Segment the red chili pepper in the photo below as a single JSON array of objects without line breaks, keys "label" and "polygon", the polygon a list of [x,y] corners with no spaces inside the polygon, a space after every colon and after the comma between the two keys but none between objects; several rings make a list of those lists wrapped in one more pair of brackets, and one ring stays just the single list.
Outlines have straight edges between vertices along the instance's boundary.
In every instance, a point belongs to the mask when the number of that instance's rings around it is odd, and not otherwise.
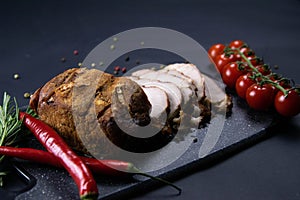
[{"label": "red chili pepper", "polygon": [[55,156],[54,156],[50,153],[45,151],[27,148],[21,148],[5,146],[0,146],[0,155],[4,155],[18,158],[31,161],[36,162],[43,164],[48,164],[52,166],[58,167],[62,167],[62,166]]},{"label": "red chili pepper", "polygon": [[20,119],[23,120],[23,123],[35,136],[46,149],[53,154],[70,174],[75,182],[79,190],[80,198],[83,199],[97,199],[98,195],[98,190],[97,185],[91,173],[82,160],[73,152],[59,135],[50,127],[41,121],[24,112],[20,112]]},{"label": "red chili pepper", "polygon": [[[92,172],[102,174],[115,176],[115,175],[138,174],[149,177],[152,179],[157,180],[173,187],[179,191],[180,194],[181,189],[169,182],[140,172],[136,169],[132,163],[116,160],[99,160],[92,158],[84,157],[80,157],[83,162],[87,165]],[[43,164],[46,164],[57,167],[63,167],[61,163],[57,159],[54,155],[46,151],[29,148],[20,148],[4,146],[0,146],[0,155],[2,155],[14,157]]]},{"label": "red chili pepper", "polygon": [[[46,151],[29,148],[20,148],[4,146],[0,146],[0,155],[4,155],[18,158],[38,163],[50,165],[56,167],[63,167],[62,165],[54,155]],[[84,157],[80,157],[80,158],[88,167],[92,172],[101,174],[110,175],[119,175],[127,173],[132,172],[133,165],[130,163],[122,161],[116,160],[100,160],[92,158]]]},{"label": "red chili pepper", "polygon": [[97,173],[108,175],[124,175],[129,173],[133,173],[133,174],[137,172],[136,169],[132,163],[116,160],[100,160],[92,158],[82,157],[81,157],[84,163],[90,168],[92,172]]}]

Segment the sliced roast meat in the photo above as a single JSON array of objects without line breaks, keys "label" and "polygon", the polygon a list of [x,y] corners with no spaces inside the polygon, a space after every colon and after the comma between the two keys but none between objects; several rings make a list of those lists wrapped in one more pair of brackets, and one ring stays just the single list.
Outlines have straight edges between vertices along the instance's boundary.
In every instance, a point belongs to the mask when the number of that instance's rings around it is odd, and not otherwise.
[{"label": "sliced roast meat", "polygon": [[152,86],[148,87],[146,86],[142,86],[142,88],[148,99],[152,107],[151,108],[150,117],[159,119],[162,115],[166,114],[167,110],[169,106],[168,98],[166,92],[165,92],[161,89],[157,87]]},{"label": "sliced roast meat", "polygon": [[162,82],[171,82],[182,87],[190,87],[190,85],[187,81],[183,79],[172,75],[160,70],[156,71],[152,70],[150,71],[148,71],[148,72],[141,75],[138,77],[141,79],[158,80]]},{"label": "sliced roast meat", "polygon": [[[160,87],[164,85],[169,88],[170,87],[166,85],[171,83],[176,86],[180,91],[184,100],[181,104],[179,115],[176,116],[173,121],[180,122],[184,124],[189,124],[193,126],[202,123],[202,120],[206,118],[206,114],[210,119],[210,103],[205,94],[205,90],[204,77],[196,66],[191,64],[179,63],[181,64],[172,64],[167,66],[162,69],[158,70],[146,69],[138,70],[132,74],[132,78],[138,81],[137,83],[141,86],[151,83],[156,82],[154,83],[160,82]],[[169,100],[171,105],[171,112],[177,109],[174,106],[174,100],[170,99],[170,92],[164,89],[168,95]]]},{"label": "sliced roast meat", "polygon": [[186,104],[188,103],[195,93],[191,86],[191,85],[188,81],[184,79],[173,75],[168,73],[161,70],[156,71],[152,70],[140,70],[144,72],[145,73],[135,73],[135,75],[141,74],[141,75],[137,77],[140,79],[152,80],[150,81],[157,80],[163,82],[172,83],[178,87],[181,91],[183,99],[183,103]]},{"label": "sliced roast meat", "polygon": [[142,87],[151,87],[151,86],[160,88],[161,89],[167,94],[169,102],[170,102],[170,112],[171,114],[175,113],[179,109],[182,102],[182,95],[180,90],[175,84],[166,82],[161,82],[157,80],[138,79],[137,77],[128,77]]},{"label": "sliced roast meat", "polygon": [[205,75],[202,75],[205,77],[205,81],[207,86],[205,89],[206,90],[207,98],[212,105],[213,105],[214,109],[217,109],[217,111],[224,111],[228,112],[231,110],[232,106],[232,101],[231,97],[227,95],[225,91],[222,87],[220,83],[218,85],[216,81],[209,77]]},{"label": "sliced roast meat", "polygon": [[189,77],[185,75],[181,72],[178,71],[174,69],[168,69],[164,68],[160,71],[165,72],[169,74],[184,80],[188,83],[190,87],[195,93],[195,95],[198,89],[196,86],[196,85],[193,80]]},{"label": "sliced roast meat", "polygon": [[197,94],[199,99],[205,98],[205,88],[204,77],[196,66],[192,64],[180,63],[175,63],[177,64],[172,64],[165,67],[165,70],[176,70],[182,73],[186,76],[193,80],[193,81],[197,88]]},{"label": "sliced roast meat", "polygon": [[141,69],[136,71],[131,74],[132,76],[139,77],[147,73],[154,71],[155,70],[149,69]]},{"label": "sliced roast meat", "polygon": [[196,87],[192,79],[181,72],[174,69],[173,69],[164,68],[160,70],[162,71],[172,75],[183,79],[189,83],[189,85],[194,86],[192,87]]}]

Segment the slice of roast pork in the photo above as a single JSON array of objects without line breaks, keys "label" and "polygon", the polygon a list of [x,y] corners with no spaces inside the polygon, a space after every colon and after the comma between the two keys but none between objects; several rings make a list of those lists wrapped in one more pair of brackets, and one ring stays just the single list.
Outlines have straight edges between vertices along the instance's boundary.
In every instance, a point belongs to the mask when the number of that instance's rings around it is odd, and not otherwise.
[{"label": "slice of roast pork", "polygon": [[131,76],[139,77],[147,73],[154,71],[155,70],[149,69],[141,69],[139,70],[138,70],[132,73]]},{"label": "slice of roast pork", "polygon": [[142,87],[157,87],[164,91],[167,95],[170,105],[170,115],[172,115],[178,111],[182,102],[183,101],[181,92],[180,90],[175,84],[166,82],[161,82],[157,80],[154,80],[140,79],[136,77],[128,77]]},{"label": "slice of roast pork", "polygon": [[202,99],[205,98],[205,86],[204,77],[196,66],[192,64],[180,63],[175,63],[177,64],[172,64],[165,67],[164,70],[176,70],[182,73],[186,76],[190,78],[194,83],[194,85],[196,85],[198,92],[197,90],[198,99]]},{"label": "slice of roast pork", "polygon": [[182,94],[183,100],[184,105],[188,103],[195,95],[195,93],[191,86],[191,84],[185,79],[181,77],[178,77],[168,73],[161,70],[156,71],[152,70],[143,70],[143,73],[135,73],[135,75],[140,74],[142,75],[138,76],[136,76],[140,79],[154,81],[152,80],[163,82],[172,83],[177,86],[180,90]]},{"label": "slice of roast pork", "polygon": [[159,71],[165,72],[171,75],[179,78],[184,80],[186,80],[184,81],[188,83],[190,87],[193,91],[195,95],[197,94],[197,90],[198,90],[195,83],[194,82],[191,78],[178,71],[174,69],[166,69],[164,68]]},{"label": "slice of roast pork", "polygon": [[157,87],[152,86],[148,87],[146,86],[142,86],[142,88],[148,99],[152,107],[151,108],[150,117],[153,118],[159,119],[162,116],[167,114],[167,110],[169,106],[169,103],[167,95],[163,90]]}]

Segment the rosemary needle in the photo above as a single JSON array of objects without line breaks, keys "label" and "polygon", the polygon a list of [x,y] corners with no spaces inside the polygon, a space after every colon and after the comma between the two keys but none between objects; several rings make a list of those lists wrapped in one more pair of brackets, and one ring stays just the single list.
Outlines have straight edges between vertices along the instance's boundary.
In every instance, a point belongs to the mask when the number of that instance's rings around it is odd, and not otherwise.
[{"label": "rosemary needle", "polygon": [[[18,134],[16,134],[20,131],[22,123],[22,122],[19,118],[19,110],[18,105],[15,98],[12,100],[10,96],[5,92],[4,91],[2,106],[0,104],[0,146],[4,146],[13,145],[15,142]],[[7,173],[4,171],[0,171],[0,186],[4,185],[3,184],[3,178]],[[4,158],[4,156],[0,156],[0,165]]]}]

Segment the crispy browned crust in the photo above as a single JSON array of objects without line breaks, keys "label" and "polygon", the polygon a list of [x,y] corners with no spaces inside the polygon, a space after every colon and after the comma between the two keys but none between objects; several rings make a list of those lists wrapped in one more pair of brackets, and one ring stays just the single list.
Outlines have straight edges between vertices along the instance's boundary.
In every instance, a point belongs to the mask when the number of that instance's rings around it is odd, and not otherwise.
[{"label": "crispy browned crust", "polygon": [[[101,142],[103,136],[99,131],[99,127],[95,127],[95,119],[97,119],[101,129],[111,137],[116,137],[119,133],[113,132],[112,128],[109,128],[114,121],[112,109],[116,110],[117,115],[125,120],[129,124],[133,122],[139,125],[147,125],[150,121],[149,113],[152,108],[143,90],[134,82],[124,77],[117,78],[109,74],[94,69],[90,70],[83,68],[73,68],[62,73],[53,78],[35,92],[30,101],[30,107],[35,110],[41,119],[56,130],[73,149],[83,152],[88,153],[86,148],[83,142],[89,141],[89,149],[98,147]],[[84,98],[76,98],[73,96],[75,87],[77,94],[83,94],[83,97],[89,86],[89,83],[94,83],[96,81],[92,104],[91,106]],[[112,98],[116,101],[122,101],[116,108],[112,107]],[[82,135],[78,135],[76,128],[84,131],[88,134]],[[76,117],[76,127],[74,123],[74,117]],[[122,116],[122,113],[127,113],[127,115]]]}]

